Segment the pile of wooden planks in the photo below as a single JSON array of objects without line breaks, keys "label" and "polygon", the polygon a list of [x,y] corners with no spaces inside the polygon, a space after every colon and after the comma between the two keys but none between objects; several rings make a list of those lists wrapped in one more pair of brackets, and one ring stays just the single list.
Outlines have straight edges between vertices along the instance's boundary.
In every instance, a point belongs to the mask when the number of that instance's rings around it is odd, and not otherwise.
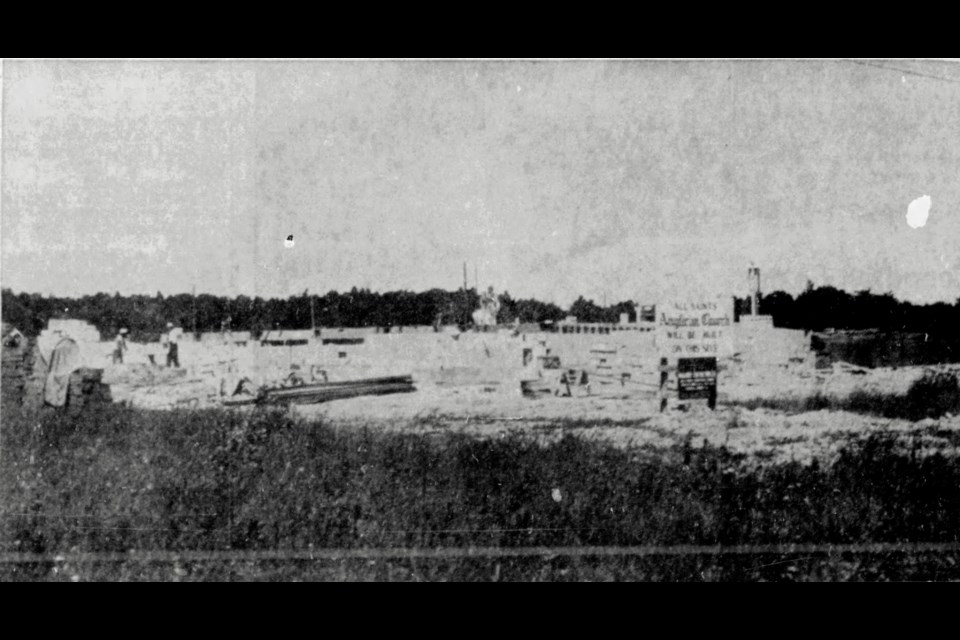
[{"label": "pile of wooden planks", "polygon": [[255,401],[259,404],[308,404],[361,396],[412,392],[416,390],[411,375],[373,378],[339,382],[330,382],[292,387],[265,389]]},{"label": "pile of wooden planks", "polygon": [[364,343],[366,339],[362,338],[321,338],[322,345],[358,345]]}]

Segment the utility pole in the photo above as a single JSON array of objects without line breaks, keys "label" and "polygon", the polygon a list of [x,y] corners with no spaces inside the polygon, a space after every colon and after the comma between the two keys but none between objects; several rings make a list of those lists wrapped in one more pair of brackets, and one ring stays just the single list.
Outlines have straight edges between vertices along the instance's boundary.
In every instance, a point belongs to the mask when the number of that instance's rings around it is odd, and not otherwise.
[{"label": "utility pole", "polygon": [[468,285],[467,276],[467,264],[465,260],[463,263],[463,276],[464,280],[463,295],[463,300],[462,307],[458,316],[458,324],[462,327],[466,325],[466,320],[468,316],[468,293],[467,289]]},{"label": "utility pole", "polygon": [[196,295],[196,287],[194,283],[192,290],[192,295],[193,317],[193,332],[196,337],[197,334],[197,318]]}]

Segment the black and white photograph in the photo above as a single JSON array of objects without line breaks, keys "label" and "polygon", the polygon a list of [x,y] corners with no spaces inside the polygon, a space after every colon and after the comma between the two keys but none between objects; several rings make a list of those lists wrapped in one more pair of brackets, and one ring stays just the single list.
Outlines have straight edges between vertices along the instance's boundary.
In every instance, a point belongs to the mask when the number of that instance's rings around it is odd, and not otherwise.
[{"label": "black and white photograph", "polygon": [[960,59],[7,59],[0,61],[0,263],[2,334],[0,418],[0,582],[960,582]]}]

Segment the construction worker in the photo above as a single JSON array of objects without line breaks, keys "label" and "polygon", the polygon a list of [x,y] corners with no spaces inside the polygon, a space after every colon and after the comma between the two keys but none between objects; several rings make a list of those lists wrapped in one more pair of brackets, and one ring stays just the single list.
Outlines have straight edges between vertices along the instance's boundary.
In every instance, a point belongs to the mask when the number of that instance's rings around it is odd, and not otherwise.
[{"label": "construction worker", "polygon": [[129,349],[126,341],[126,335],[129,331],[125,328],[121,328],[115,340],[115,345],[113,353],[113,364],[123,364],[123,353]]},{"label": "construction worker", "polygon": [[178,343],[182,333],[182,329],[178,327],[174,327],[173,323],[167,322],[167,332],[163,337],[163,342],[167,349],[167,354],[166,363],[167,367],[174,366],[180,368],[178,353]]}]

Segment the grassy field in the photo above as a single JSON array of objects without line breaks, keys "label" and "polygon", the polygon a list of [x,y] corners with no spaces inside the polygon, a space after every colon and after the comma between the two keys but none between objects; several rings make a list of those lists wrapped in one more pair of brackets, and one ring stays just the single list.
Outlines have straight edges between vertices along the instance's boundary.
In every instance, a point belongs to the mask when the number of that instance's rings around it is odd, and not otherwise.
[{"label": "grassy field", "polygon": [[[830,468],[792,464],[757,466],[721,448],[622,449],[568,435],[553,444],[540,444],[520,433],[483,441],[463,435],[419,435],[389,432],[363,426],[297,422],[282,412],[233,413],[221,411],[151,412],[107,405],[72,418],[53,410],[30,411],[4,406],[0,460],[0,554],[40,554],[35,562],[0,562],[0,580],[97,579],[555,580],[960,579],[957,553],[898,552],[828,555],[819,552],[727,554],[694,550],[685,555],[620,556],[432,557],[309,560],[304,550],[527,548],[821,544],[921,542],[954,545],[960,541],[960,467],[940,454],[920,458],[899,452],[880,435],[849,446]],[[168,553],[213,552],[210,558],[175,562],[137,557],[64,566],[55,555],[127,553],[131,550]],[[300,553],[296,559],[243,559],[243,552],[262,553],[270,551]],[[216,551],[235,554],[217,560]]]},{"label": "grassy field", "polygon": [[926,373],[911,385],[906,394],[891,394],[858,390],[845,397],[838,397],[822,394],[816,394],[806,397],[794,397],[760,398],[732,403],[749,409],[766,408],[796,413],[823,410],[841,410],[892,419],[919,420],[926,418],[936,418],[947,414],[960,415],[960,384],[955,373]]}]

